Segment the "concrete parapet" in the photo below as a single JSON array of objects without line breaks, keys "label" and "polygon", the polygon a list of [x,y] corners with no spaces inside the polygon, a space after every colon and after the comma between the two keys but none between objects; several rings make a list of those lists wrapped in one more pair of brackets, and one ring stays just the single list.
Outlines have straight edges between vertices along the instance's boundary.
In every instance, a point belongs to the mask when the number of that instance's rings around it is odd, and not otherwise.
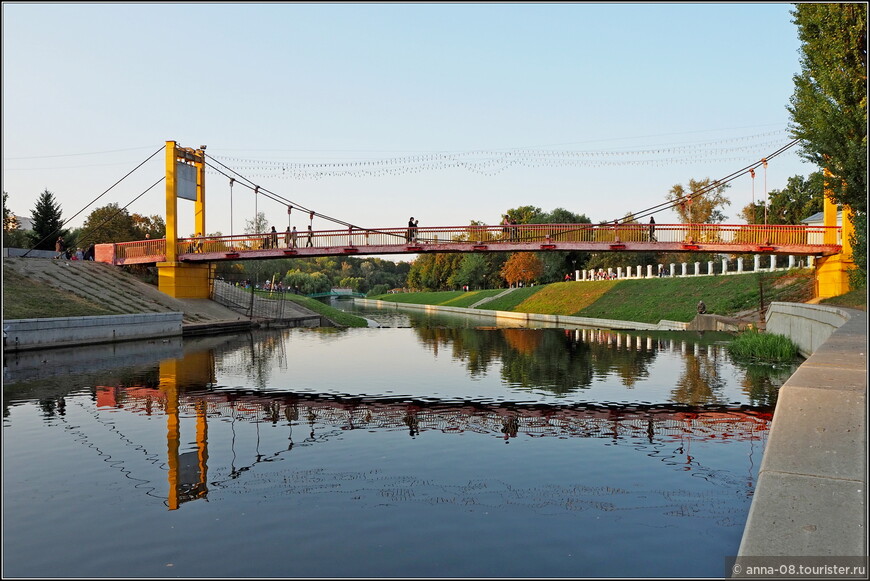
[{"label": "concrete parapet", "polygon": [[766,313],[766,332],[786,336],[791,338],[799,348],[802,355],[806,357],[811,354],[831,336],[833,332],[849,320],[850,315],[842,309],[827,306],[798,303],[772,302]]},{"label": "concrete parapet", "polygon": [[453,313],[458,314],[491,318],[503,322],[508,322],[522,326],[535,326],[597,328],[627,330],[686,330],[687,323],[663,320],[656,324],[645,323],[607,319],[506,311],[500,311],[449,306],[402,303],[370,299],[363,299],[355,298],[354,301],[362,305],[377,308],[401,308],[429,312]]},{"label": "concrete parapet", "polygon": [[165,338],[182,334],[182,326],[183,312],[169,312],[167,313],[144,313],[136,314],[58,318],[24,319],[4,320],[4,351],[12,351],[67,346],[80,344],[155,338]]},{"label": "concrete parapet", "polygon": [[867,477],[866,406],[867,366],[866,313],[860,311],[790,303],[775,303],[780,320],[774,323],[779,332],[807,345],[809,357],[780,389],[768,440],[763,456],[756,489],[737,556],[867,556],[866,481]]}]

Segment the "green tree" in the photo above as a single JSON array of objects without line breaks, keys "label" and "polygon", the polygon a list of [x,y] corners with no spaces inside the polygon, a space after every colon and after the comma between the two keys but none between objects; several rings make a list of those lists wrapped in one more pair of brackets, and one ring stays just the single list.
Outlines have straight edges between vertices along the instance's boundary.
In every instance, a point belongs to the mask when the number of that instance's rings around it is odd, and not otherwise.
[{"label": "green tree", "polygon": [[867,193],[867,120],[866,3],[799,3],[791,13],[801,42],[801,72],[793,77],[795,89],[787,108],[792,118],[791,132],[794,138],[801,140],[801,156],[820,167],[828,169],[837,179],[831,181],[832,196],[835,202],[848,205],[854,210],[865,213]]},{"label": "green tree", "polygon": [[166,234],[166,225],[163,217],[159,215],[144,216],[134,212],[131,217],[133,228],[137,235],[138,239],[144,239],[147,233],[151,239],[157,239],[164,238]]},{"label": "green tree", "polygon": [[507,210],[505,214],[510,221],[520,224],[531,224],[544,223],[545,214],[540,207],[528,205]]},{"label": "green tree", "polygon": [[487,257],[482,254],[474,253],[468,253],[463,255],[457,271],[450,279],[451,285],[455,287],[461,287],[466,285],[473,289],[479,289],[485,287],[487,276],[490,271],[490,265]]},{"label": "green tree", "polygon": [[867,3],[799,3],[791,13],[801,41],[801,72],[793,77],[795,89],[787,108],[792,118],[791,134],[801,141],[801,156],[834,175],[828,185],[835,203],[850,206],[855,212],[855,234],[853,238],[853,257],[858,268],[853,277],[854,286],[866,286],[867,154],[867,92],[866,31]]},{"label": "green tree", "polygon": [[56,239],[60,236],[66,237],[68,232],[62,228],[63,224],[61,206],[55,199],[53,193],[45,189],[40,195],[34,208],[31,213],[32,223],[32,231],[28,234],[32,249],[42,250],[54,250]]},{"label": "green tree", "polygon": [[713,183],[708,177],[703,180],[689,179],[688,190],[679,184],[673,186],[670,192],[666,195],[666,199],[674,203],[674,209],[677,213],[682,223],[691,224],[720,223],[724,221],[725,216],[721,209],[731,203],[723,194],[730,185]]},{"label": "green tree", "polygon": [[770,192],[767,215],[767,223],[777,225],[799,225],[803,219],[823,210],[823,201],[824,179],[822,172],[813,172],[807,179],[802,176],[794,176],[788,179],[786,187],[782,190],[774,190]]},{"label": "green tree", "polygon": [[125,208],[120,208],[117,203],[112,203],[96,209],[91,212],[85,221],[79,241],[81,245],[134,241],[144,237],[139,235],[134,227],[133,220]]}]

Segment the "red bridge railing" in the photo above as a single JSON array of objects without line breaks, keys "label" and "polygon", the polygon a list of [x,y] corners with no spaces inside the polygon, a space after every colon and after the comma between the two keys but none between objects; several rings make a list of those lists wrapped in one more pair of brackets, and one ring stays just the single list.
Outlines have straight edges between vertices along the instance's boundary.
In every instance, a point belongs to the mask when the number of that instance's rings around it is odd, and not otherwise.
[{"label": "red bridge railing", "polygon": [[[472,251],[577,250],[593,252],[608,251],[701,252],[831,254],[838,252],[841,245],[841,228],[820,226],[689,224],[656,224],[652,230],[649,224],[520,224],[516,225],[475,225],[444,227],[347,229],[298,232],[294,242],[286,231],[269,234],[180,238],[176,249],[179,260],[205,261],[250,258],[276,258],[286,256],[307,256],[338,255],[354,253],[375,254]],[[166,239],[98,245],[96,260],[116,264],[152,263],[166,260]]]}]

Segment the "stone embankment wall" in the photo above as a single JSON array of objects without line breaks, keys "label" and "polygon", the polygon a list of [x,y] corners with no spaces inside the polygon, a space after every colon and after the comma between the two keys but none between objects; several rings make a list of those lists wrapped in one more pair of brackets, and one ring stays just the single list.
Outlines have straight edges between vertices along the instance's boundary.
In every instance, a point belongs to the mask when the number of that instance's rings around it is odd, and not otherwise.
[{"label": "stone embankment wall", "polygon": [[156,338],[164,338],[182,335],[182,323],[183,315],[180,311],[167,313],[149,313],[118,315],[59,318],[21,319],[5,320],[3,324],[4,338],[4,351],[11,351],[57,347],[81,344]]},{"label": "stone embankment wall", "polygon": [[428,312],[450,313],[482,317],[492,319],[496,321],[524,326],[539,326],[556,327],[565,326],[589,328],[600,328],[626,330],[685,330],[688,323],[663,320],[656,324],[606,319],[505,311],[500,311],[448,306],[400,303],[371,299],[364,299],[354,298],[355,303],[365,306],[381,309],[404,309]]}]

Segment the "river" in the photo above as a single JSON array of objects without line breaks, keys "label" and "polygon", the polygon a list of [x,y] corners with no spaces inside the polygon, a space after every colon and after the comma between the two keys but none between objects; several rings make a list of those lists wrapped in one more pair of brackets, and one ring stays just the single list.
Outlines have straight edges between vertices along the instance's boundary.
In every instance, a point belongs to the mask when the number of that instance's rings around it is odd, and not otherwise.
[{"label": "river", "polygon": [[727,557],[737,554],[778,390],[795,367],[753,368],[733,362],[724,347],[730,336],[718,333],[616,332],[603,330],[504,328],[470,318],[372,311],[360,313],[383,326],[358,329],[264,329],[241,334],[49,350],[7,355],[4,361],[3,485],[4,577],[398,577],[722,577]]}]

